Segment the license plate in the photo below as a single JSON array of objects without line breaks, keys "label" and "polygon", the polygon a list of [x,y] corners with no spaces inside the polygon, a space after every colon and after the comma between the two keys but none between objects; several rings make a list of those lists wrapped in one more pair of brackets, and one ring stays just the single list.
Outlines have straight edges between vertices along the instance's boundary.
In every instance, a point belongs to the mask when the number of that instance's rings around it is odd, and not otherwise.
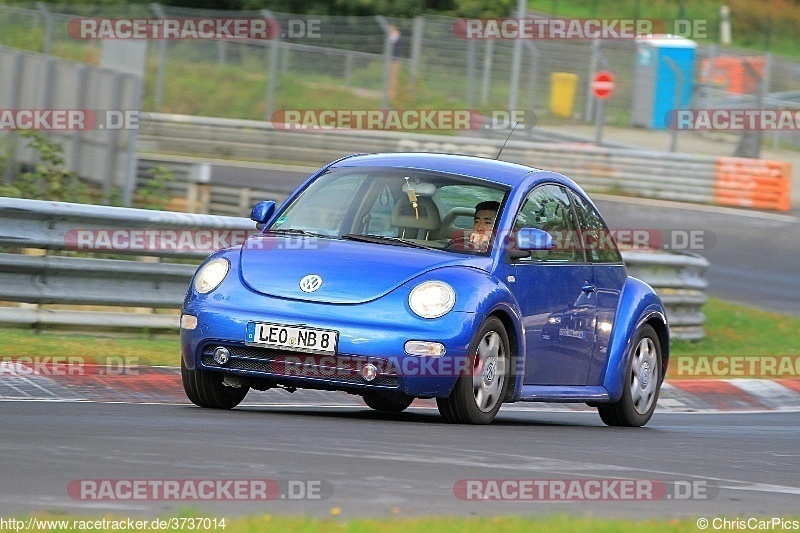
[{"label": "license plate", "polygon": [[249,322],[246,328],[246,342],[261,346],[294,351],[336,354],[338,338],[338,331],[268,323]]}]

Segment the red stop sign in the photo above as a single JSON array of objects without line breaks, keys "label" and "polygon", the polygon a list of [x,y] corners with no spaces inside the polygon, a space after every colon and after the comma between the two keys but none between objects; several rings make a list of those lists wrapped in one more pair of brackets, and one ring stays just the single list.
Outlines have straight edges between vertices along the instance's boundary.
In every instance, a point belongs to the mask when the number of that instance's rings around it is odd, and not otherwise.
[{"label": "red stop sign", "polygon": [[601,71],[596,74],[591,86],[594,97],[598,99],[605,99],[611,96],[612,93],[615,86],[613,75],[607,71]]}]

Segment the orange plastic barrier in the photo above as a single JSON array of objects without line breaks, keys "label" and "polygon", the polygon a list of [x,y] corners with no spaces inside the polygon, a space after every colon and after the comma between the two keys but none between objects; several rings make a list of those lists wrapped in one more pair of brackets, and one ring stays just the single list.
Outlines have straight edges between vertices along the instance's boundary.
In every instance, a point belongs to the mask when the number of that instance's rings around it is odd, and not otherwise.
[{"label": "orange plastic barrier", "polygon": [[765,56],[720,56],[713,58],[706,58],[701,61],[700,77],[703,84],[711,84],[732,93],[745,94],[756,93],[759,79],[744,66],[746,62],[758,73],[758,77],[763,76],[765,67]]},{"label": "orange plastic barrier", "polygon": [[729,157],[718,157],[716,162],[714,195],[716,204],[721,205],[748,207],[772,210],[787,211],[791,208],[790,201],[791,166],[788,162]]}]

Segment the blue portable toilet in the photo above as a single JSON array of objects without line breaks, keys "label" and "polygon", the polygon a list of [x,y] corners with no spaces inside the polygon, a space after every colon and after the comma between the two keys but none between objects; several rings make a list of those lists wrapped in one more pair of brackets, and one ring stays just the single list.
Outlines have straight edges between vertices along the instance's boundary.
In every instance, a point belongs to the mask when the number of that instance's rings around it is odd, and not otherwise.
[{"label": "blue portable toilet", "polygon": [[697,43],[687,38],[669,35],[655,35],[638,38],[636,44],[636,58],[631,119],[631,125],[654,129],[668,129],[667,116],[673,109],[687,109],[691,100]]}]

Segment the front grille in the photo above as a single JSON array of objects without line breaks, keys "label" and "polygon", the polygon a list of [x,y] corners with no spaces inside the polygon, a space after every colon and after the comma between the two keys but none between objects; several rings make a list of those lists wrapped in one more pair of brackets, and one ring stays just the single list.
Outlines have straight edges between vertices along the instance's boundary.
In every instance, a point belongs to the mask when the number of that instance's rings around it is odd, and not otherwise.
[{"label": "front grille", "polygon": [[[367,384],[391,387],[398,387],[398,373],[396,365],[387,359],[344,355],[322,355],[288,352],[272,349],[237,345],[225,346],[230,352],[230,360],[224,365],[217,364],[212,357],[214,349],[220,344],[210,344],[204,348],[202,355],[202,364],[207,367],[225,368],[261,372],[280,376],[314,378],[350,383]],[[365,363],[371,363],[378,368],[378,377],[369,383],[361,377],[359,371]]]}]

